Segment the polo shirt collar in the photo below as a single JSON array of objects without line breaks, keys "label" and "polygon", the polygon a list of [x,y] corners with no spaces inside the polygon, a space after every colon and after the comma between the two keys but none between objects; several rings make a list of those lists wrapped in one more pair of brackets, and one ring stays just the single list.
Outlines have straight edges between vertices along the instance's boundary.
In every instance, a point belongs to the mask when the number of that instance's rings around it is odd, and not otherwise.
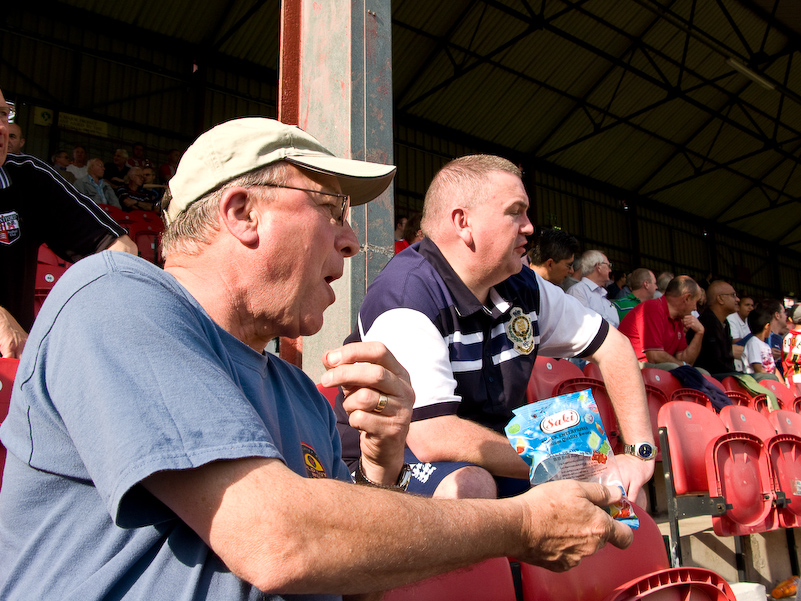
[{"label": "polo shirt collar", "polygon": [[[486,308],[475,296],[456,273],[433,241],[425,237],[419,244],[417,251],[422,256],[430,263],[439,274],[452,295],[454,302],[454,306],[459,315],[466,316],[480,311],[486,313]],[[491,287],[489,291],[489,299],[493,305],[491,312],[493,317],[498,317],[509,309],[511,305],[505,300],[495,288]]]}]

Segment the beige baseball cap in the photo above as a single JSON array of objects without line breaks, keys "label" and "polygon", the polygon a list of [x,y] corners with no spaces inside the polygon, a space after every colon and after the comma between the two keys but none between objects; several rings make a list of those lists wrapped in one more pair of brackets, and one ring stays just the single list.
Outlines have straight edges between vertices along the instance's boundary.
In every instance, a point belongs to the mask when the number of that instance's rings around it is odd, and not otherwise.
[{"label": "beige baseball cap", "polygon": [[351,196],[351,206],[363,204],[377,197],[388,187],[396,171],[396,166],[340,158],[336,157],[313,137],[296,126],[287,125],[273,119],[258,117],[247,117],[224,122],[199,136],[183,155],[174,175],[168,183],[172,199],[164,210],[165,220],[169,223],[192,203],[236,177],[282,160],[309,170],[335,176],[338,180],[343,193]]}]

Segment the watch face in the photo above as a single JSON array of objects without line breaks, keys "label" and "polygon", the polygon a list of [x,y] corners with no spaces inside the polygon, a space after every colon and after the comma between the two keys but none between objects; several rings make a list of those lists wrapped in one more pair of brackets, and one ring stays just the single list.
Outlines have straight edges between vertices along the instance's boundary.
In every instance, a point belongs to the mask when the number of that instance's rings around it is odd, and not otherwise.
[{"label": "watch face", "polygon": [[655,450],[653,446],[649,444],[645,443],[640,445],[637,449],[637,453],[640,458],[646,460],[652,458]]}]

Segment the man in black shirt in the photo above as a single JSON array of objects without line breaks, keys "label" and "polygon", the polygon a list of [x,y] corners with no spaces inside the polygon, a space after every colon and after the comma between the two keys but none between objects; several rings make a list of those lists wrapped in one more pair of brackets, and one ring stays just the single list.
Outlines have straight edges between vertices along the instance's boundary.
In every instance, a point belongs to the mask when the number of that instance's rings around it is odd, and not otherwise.
[{"label": "man in black shirt", "polygon": [[[699,318],[705,329],[703,337],[701,349],[694,365],[705,369],[713,375],[727,375],[735,371],[731,331],[727,317],[736,311],[739,300],[733,287],[724,281],[717,280],[708,285],[707,296],[708,307]],[[688,341],[692,337],[688,331]]]},{"label": "man in black shirt", "polygon": [[32,156],[8,154],[9,130],[9,108],[0,90],[0,281],[0,357],[17,357],[21,353],[34,317],[33,304],[38,250],[41,243],[47,243],[56,254],[67,261],[73,262],[105,249],[126,251],[136,254],[136,246],[121,227],[93,202],[78,192],[45,163]]}]

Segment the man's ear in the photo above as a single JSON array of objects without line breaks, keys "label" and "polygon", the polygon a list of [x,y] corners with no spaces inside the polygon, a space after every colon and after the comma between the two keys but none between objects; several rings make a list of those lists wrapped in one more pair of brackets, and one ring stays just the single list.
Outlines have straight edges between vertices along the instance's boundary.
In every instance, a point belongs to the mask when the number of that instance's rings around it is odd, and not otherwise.
[{"label": "man's ear", "polygon": [[450,216],[452,226],[457,236],[462,239],[467,246],[472,248],[474,244],[471,220],[464,208],[458,207],[453,209],[452,210]]},{"label": "man's ear", "polygon": [[258,242],[258,231],[259,215],[256,209],[256,200],[248,188],[234,187],[224,191],[219,206],[219,216],[222,228],[226,229],[245,246],[254,247]]}]

